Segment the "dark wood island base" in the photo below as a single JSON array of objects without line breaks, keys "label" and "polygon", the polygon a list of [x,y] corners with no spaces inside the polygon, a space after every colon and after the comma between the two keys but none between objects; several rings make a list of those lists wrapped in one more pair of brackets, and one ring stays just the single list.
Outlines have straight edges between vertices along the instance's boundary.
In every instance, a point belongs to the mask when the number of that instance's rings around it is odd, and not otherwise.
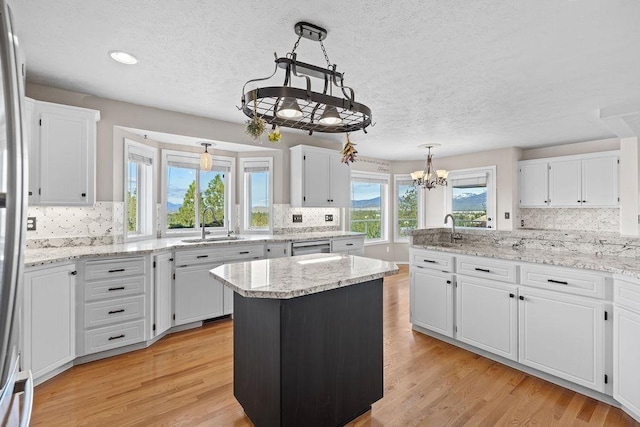
[{"label": "dark wood island base", "polygon": [[369,410],[372,403],[383,397],[383,331],[382,290],[383,278],[290,299],[254,298],[234,294],[234,394],[255,426],[341,426]]}]

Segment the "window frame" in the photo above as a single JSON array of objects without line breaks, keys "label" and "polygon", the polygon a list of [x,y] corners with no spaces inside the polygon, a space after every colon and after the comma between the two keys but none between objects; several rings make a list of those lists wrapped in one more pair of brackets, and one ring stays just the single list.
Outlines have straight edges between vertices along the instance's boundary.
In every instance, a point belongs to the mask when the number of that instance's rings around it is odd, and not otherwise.
[{"label": "window frame", "polygon": [[455,226],[458,228],[468,230],[497,230],[496,205],[497,196],[496,191],[496,165],[482,167],[454,170],[450,170],[447,178],[448,184],[446,188],[446,213],[452,213],[453,195],[453,179],[477,178],[486,175],[487,181],[486,187],[487,189],[487,227],[471,227]]},{"label": "window frame", "polygon": [[[173,229],[167,229],[167,206],[168,194],[167,196],[169,156],[184,157],[187,163],[192,163],[196,172],[196,186],[195,209],[197,214],[194,222],[199,225],[201,212],[200,207],[200,178],[200,169],[199,165],[200,153],[181,151],[176,150],[162,149],[161,152],[162,184],[160,218],[160,231],[161,237],[179,237],[197,235],[201,234],[201,227]],[[225,179],[225,206],[224,211],[227,227],[205,227],[205,231],[211,235],[222,235],[227,233],[227,230],[235,231],[235,158],[226,156],[212,155],[213,165],[228,168]]]},{"label": "window frame", "polygon": [[[124,241],[129,242],[157,238],[156,202],[157,194],[157,151],[154,147],[134,141],[128,138],[124,138],[123,163],[123,200],[124,210],[123,215]],[[144,189],[144,193],[137,198],[139,233],[129,233],[128,228],[128,197],[127,197],[129,177],[129,160],[130,154],[135,154],[151,159],[151,163],[144,171],[142,163],[137,162],[138,189]]]},{"label": "window frame", "polygon": [[[241,183],[242,193],[240,211],[241,213],[240,218],[241,232],[245,233],[262,234],[270,234],[273,229],[273,157],[246,157],[240,159],[239,171],[241,175]],[[251,198],[250,180],[247,180],[245,169],[247,163],[264,163],[268,163],[268,172],[269,174],[267,187],[268,191],[268,203],[269,221],[268,228],[264,229],[259,229],[251,228],[250,214],[249,207],[252,207],[250,202]]]},{"label": "window frame", "polygon": [[[398,201],[398,186],[402,183],[407,182],[412,183],[413,181],[410,174],[394,174],[393,208],[393,224],[394,236],[393,243],[409,243],[410,239],[410,236],[400,236],[400,233],[398,219],[398,210],[399,206]],[[416,188],[417,196],[417,229],[424,228],[425,221],[424,216],[424,191],[420,191],[420,188]]]},{"label": "window frame", "polygon": [[390,243],[389,228],[389,200],[390,190],[389,190],[391,178],[389,173],[357,171],[352,171],[351,175],[349,192],[350,196],[350,204],[348,208],[346,208],[346,218],[349,230],[351,230],[351,210],[353,182],[358,182],[358,178],[365,180],[370,180],[381,181],[381,184],[384,184],[381,189],[381,216],[380,220],[381,224],[381,238],[377,239],[367,239],[366,234],[364,240],[365,246],[382,244],[386,244]]}]

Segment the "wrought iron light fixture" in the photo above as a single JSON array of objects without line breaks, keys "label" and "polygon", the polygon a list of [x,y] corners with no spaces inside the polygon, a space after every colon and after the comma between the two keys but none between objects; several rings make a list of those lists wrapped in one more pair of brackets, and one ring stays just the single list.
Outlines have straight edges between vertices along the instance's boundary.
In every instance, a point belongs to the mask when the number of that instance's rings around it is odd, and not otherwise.
[{"label": "wrought iron light fixture", "polygon": [[[305,22],[297,22],[294,27],[298,38],[290,52],[280,58],[275,54],[275,69],[270,77],[248,80],[243,87],[240,109],[250,118],[257,115],[274,128],[276,126],[292,128],[308,131],[310,135],[314,132],[343,133],[363,130],[366,134],[366,128],[371,125],[371,110],[363,104],[356,102],[354,90],[344,85],[344,74],[336,71],[336,65],[330,62],[322,41],[327,37],[327,29]],[[327,63],[326,68],[298,61],[295,51],[302,37],[319,43]],[[267,86],[245,91],[248,84],[268,80],[275,76],[279,69],[284,69],[284,80],[282,86]],[[321,79],[322,92],[312,90],[311,78]],[[302,83],[302,87],[294,87],[292,84],[295,78]],[[334,87],[341,96],[333,96]]]},{"label": "wrought iron light fixture", "polygon": [[213,164],[213,160],[209,152],[208,151],[208,147],[211,146],[211,147],[215,146],[215,144],[208,142],[201,142],[198,144],[202,145],[205,149],[205,151],[201,154],[200,159],[200,169],[204,171],[210,171],[212,168]]},{"label": "wrought iron light fixture", "polygon": [[430,190],[437,185],[446,186],[447,182],[448,172],[445,170],[435,170],[432,160],[431,148],[437,147],[441,144],[425,144],[418,147],[428,149],[427,159],[424,170],[419,170],[411,173],[411,177],[413,180],[413,186],[420,187]]}]

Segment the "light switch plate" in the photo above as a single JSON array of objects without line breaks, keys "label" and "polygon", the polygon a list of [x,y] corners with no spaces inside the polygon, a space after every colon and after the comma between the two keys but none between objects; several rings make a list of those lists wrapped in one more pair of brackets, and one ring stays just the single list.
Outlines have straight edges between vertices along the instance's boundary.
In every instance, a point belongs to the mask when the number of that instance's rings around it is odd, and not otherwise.
[{"label": "light switch plate", "polygon": [[510,212],[505,212],[504,214],[504,218],[506,219],[510,219]]},{"label": "light switch plate", "polygon": [[302,214],[293,214],[293,223],[302,223]]}]

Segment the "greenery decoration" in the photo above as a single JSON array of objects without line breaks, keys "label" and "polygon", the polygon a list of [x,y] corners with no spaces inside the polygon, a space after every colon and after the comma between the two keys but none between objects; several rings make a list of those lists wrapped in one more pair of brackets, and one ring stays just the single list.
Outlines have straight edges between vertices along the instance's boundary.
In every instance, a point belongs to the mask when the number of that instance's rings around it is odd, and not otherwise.
[{"label": "greenery decoration", "polygon": [[356,154],[359,152],[355,148],[355,144],[351,142],[349,136],[349,132],[346,135],[346,142],[344,147],[341,152],[342,156],[342,162],[347,164],[352,163],[356,161]]}]

